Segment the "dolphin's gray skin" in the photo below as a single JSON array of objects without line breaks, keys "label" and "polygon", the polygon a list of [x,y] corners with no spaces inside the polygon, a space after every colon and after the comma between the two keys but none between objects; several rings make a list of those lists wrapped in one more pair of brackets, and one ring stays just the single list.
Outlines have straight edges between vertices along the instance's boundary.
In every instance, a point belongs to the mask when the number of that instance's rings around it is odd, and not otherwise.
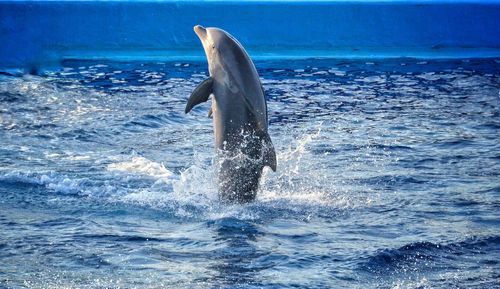
[{"label": "dolphin's gray skin", "polygon": [[217,153],[217,167],[219,194],[221,200],[227,202],[248,202],[255,199],[260,177],[264,166],[269,166],[274,172],[276,168],[276,155],[268,131],[267,108],[263,89],[255,66],[242,46],[236,39],[226,32],[217,28],[205,28],[198,25],[193,28],[201,41],[207,57],[210,77],[197,86],[189,98],[185,111],[187,114],[195,105],[207,101],[212,94],[212,103],[209,116],[213,115],[215,142]]}]

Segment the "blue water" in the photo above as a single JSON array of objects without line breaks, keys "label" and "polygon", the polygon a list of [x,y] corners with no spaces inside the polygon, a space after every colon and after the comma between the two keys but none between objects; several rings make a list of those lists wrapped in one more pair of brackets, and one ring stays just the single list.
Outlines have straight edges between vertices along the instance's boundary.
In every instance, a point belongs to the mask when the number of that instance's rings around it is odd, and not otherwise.
[{"label": "blue water", "polygon": [[284,288],[500,288],[500,59],[466,60],[427,60],[398,59],[369,61],[328,60],[256,61],[268,99],[270,131],[279,159],[276,174],[266,168],[256,202],[244,205],[219,205],[212,168],[213,150],[212,122],[207,116],[208,104],[196,107],[188,116],[183,113],[188,95],[207,74],[206,63],[65,61],[61,70],[39,71],[37,75],[0,74],[0,287],[15,288]]}]

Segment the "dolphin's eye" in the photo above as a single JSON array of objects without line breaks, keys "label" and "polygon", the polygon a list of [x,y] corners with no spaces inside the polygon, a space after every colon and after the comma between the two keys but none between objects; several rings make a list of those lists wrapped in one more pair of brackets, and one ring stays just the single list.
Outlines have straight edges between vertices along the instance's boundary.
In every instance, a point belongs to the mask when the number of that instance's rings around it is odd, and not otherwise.
[{"label": "dolphin's eye", "polygon": [[215,45],[213,43],[212,48],[213,49],[215,49]]}]

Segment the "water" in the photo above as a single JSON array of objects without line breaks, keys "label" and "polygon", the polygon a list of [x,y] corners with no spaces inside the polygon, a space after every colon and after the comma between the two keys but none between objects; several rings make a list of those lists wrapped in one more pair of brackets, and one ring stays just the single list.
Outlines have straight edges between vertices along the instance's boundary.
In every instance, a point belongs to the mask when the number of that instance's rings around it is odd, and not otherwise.
[{"label": "water", "polygon": [[169,287],[174,288],[278,288],[287,287],[322,288],[489,288],[500,287],[500,115],[500,59],[431,61],[399,59],[370,61],[324,60],[264,61],[256,62],[268,99],[270,131],[278,156],[278,172],[265,170],[256,202],[245,205],[222,205],[218,202],[212,167],[214,151],[211,120],[207,118],[208,104],[196,107],[188,116],[182,113],[189,93],[207,75],[205,62],[166,63],[66,61],[62,70],[40,72],[38,76],[0,74],[0,287],[65,288]]}]

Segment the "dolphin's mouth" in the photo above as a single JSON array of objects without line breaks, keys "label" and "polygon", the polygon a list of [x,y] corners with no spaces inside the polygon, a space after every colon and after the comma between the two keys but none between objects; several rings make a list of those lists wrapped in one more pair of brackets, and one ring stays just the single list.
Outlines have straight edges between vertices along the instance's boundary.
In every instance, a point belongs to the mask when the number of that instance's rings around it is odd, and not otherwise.
[{"label": "dolphin's mouth", "polygon": [[206,36],[206,30],[203,26],[199,25],[197,25],[193,27],[194,31],[201,40],[203,40]]},{"label": "dolphin's mouth", "polygon": [[196,25],[193,29],[199,38],[201,42],[206,55],[208,60],[210,61],[211,50],[209,48],[210,46],[208,42],[208,33],[207,29],[200,25]]}]

